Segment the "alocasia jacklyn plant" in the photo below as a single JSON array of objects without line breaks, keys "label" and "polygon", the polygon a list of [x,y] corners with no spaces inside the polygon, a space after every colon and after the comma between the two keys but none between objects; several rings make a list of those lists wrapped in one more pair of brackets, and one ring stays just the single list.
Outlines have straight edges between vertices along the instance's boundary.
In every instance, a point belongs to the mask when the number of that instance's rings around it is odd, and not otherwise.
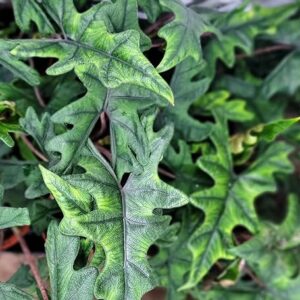
[{"label": "alocasia jacklyn plant", "polygon": [[[300,300],[300,204],[299,174],[300,125],[300,6],[298,1],[283,5],[268,7],[258,1],[238,1],[225,9],[215,1],[151,0],[5,0],[0,2],[0,299],[16,300],[31,299],[75,300],[204,299]],[[21,249],[24,256],[24,264],[6,274],[1,269],[6,252],[17,256]]]}]

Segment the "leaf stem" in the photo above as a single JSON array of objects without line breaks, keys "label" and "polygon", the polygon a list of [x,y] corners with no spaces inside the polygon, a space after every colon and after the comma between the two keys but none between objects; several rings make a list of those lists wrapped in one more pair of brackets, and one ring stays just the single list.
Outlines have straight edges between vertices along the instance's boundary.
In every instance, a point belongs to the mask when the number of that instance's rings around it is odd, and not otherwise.
[{"label": "leaf stem", "polygon": [[43,161],[46,162],[48,162],[48,159],[38,150],[37,150],[27,137],[24,135],[22,135],[20,136],[22,140],[35,155]]},{"label": "leaf stem", "polygon": [[169,13],[160,18],[154,23],[149,26],[144,30],[145,34],[151,35],[159,30],[161,26],[162,26],[167,22],[171,20],[174,16],[173,14]]},{"label": "leaf stem", "polygon": [[[8,249],[13,247],[14,246],[18,243],[18,241],[15,235],[13,235],[5,239],[3,243],[0,243],[0,251],[4,251]],[[30,227],[26,225],[22,227],[21,227],[19,231],[22,236],[23,236],[27,235],[30,231]]]},{"label": "leaf stem", "polygon": [[27,262],[29,266],[37,284],[42,296],[43,300],[49,300],[49,299],[46,288],[45,287],[42,279],[39,273],[35,258],[34,257],[31,253],[26,242],[22,236],[17,228],[12,228],[13,231],[18,240],[25,257],[25,259]]},{"label": "leaf stem", "polygon": [[294,47],[291,45],[281,44],[277,44],[279,45],[275,45],[263,48],[259,48],[255,50],[252,54],[248,54],[242,53],[244,54],[239,54],[235,57],[238,59],[243,59],[248,57],[257,56],[255,55],[260,55],[273,52],[275,51],[292,50]]},{"label": "leaf stem", "polygon": [[[34,86],[33,89],[37,100],[41,107],[46,107],[45,101],[44,100],[42,96],[38,87],[36,86]],[[33,59],[31,58],[29,58],[29,62],[30,66],[34,69],[35,68]]]},{"label": "leaf stem", "polygon": [[110,151],[104,147],[98,144],[96,144],[96,147],[99,152],[103,155],[110,161],[112,160],[112,156]]}]

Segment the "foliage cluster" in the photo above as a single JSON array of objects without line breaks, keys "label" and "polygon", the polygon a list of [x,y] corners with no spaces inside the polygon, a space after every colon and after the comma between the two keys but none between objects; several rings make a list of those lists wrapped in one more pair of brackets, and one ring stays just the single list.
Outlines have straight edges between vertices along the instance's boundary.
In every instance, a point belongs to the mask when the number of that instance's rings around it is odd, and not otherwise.
[{"label": "foliage cluster", "polygon": [[[6,283],[0,283],[0,298],[12,300],[28,299],[76,299],[138,300],[157,286],[165,287],[166,299],[239,300],[277,299],[296,300],[300,298],[300,191],[299,187],[300,43],[300,3],[269,8],[246,1],[239,7],[227,12],[205,7],[201,1],[192,1],[188,6],[179,0],[119,0],[103,1],[81,0],[13,0],[0,6],[0,250],[18,251],[18,241],[29,265],[23,265]],[[32,256],[35,250],[46,254],[37,260]]]}]

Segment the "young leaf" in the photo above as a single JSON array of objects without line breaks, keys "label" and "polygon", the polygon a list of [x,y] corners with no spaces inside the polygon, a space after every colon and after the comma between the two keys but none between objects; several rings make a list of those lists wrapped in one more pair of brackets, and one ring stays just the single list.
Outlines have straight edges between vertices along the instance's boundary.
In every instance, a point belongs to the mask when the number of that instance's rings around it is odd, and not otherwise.
[{"label": "young leaf", "polygon": [[293,118],[280,120],[272,122],[265,124],[261,124],[254,127],[250,129],[245,133],[239,133],[232,136],[230,140],[232,153],[236,154],[240,154],[246,150],[246,152],[253,150],[253,147],[261,140],[269,142],[272,142],[277,136],[281,134],[291,126],[300,120],[299,116],[298,118]]},{"label": "young leaf", "polygon": [[12,1],[15,17],[15,19],[17,24],[23,32],[30,32],[31,28],[31,21],[36,24],[40,33],[50,34],[55,32],[53,27],[51,23],[43,10],[36,0],[30,0],[26,1],[20,0],[14,0]]},{"label": "young leaf", "polygon": [[[72,1],[62,1],[47,1],[46,4],[51,15],[60,27],[64,35],[65,39],[32,40],[22,41],[11,53],[20,57],[50,57],[59,58],[57,62],[47,69],[47,74],[52,75],[56,75],[63,74],[73,69],[85,86],[89,85],[90,78],[100,79],[103,84],[108,88],[115,88],[123,84],[132,84],[143,87],[159,95],[173,104],[173,95],[171,90],[167,83],[161,78],[155,69],[141,52],[139,48],[139,33],[133,30],[129,30],[116,34],[109,33],[105,23],[98,18],[102,16],[101,11],[103,5],[99,4],[94,6],[84,13],[77,12]],[[72,20],[76,20],[75,24]]]},{"label": "young leaf", "polygon": [[202,51],[200,41],[200,36],[206,32],[215,32],[215,29],[209,23],[206,16],[197,14],[196,12],[189,8],[180,0],[160,0],[161,5],[166,9],[174,12],[175,18],[169,23],[161,28],[158,33],[159,36],[167,41],[167,45],[165,54],[157,69],[160,72],[167,71],[184,60],[189,57],[193,58],[195,63],[199,62],[202,57]]},{"label": "young leaf", "polygon": [[79,166],[84,169],[86,173],[67,176],[63,179],[42,167],[43,178],[46,184],[56,199],[64,214],[63,220],[60,226],[61,231],[65,234],[82,236],[91,240],[97,245],[101,245],[105,253],[105,265],[96,282],[95,295],[100,298],[117,299],[140,299],[144,293],[153,288],[156,280],[146,259],[146,253],[148,249],[165,230],[170,221],[170,217],[161,215],[162,209],[176,207],[186,204],[188,200],[185,195],[160,180],[157,174],[158,163],[171,137],[172,130],[168,127],[156,133],[153,132],[153,120],[146,118],[144,123],[149,145],[149,154],[147,163],[142,171],[139,167],[130,174],[124,186],[120,184],[111,168],[101,156],[95,154],[90,145],[79,161]]},{"label": "young leaf", "polygon": [[46,248],[47,261],[49,269],[51,286],[51,299],[55,300],[64,299],[93,300],[94,296],[93,291],[94,284],[98,273],[95,267],[86,267],[76,271],[74,269],[74,262],[79,252],[80,238],[76,237],[65,236],[60,233],[57,222],[52,221],[49,226],[47,235]]},{"label": "young leaf", "polygon": [[9,133],[19,131],[20,129],[17,118],[15,108],[15,103],[7,101],[0,101],[0,140],[2,140],[7,146],[12,147],[14,146],[14,141],[10,135]]},{"label": "young leaf", "polygon": [[239,225],[243,226],[252,232],[256,232],[258,228],[257,218],[254,206],[254,201],[261,193],[276,191],[276,184],[273,175],[279,172],[284,173],[288,173],[292,171],[291,163],[288,159],[288,155],[291,151],[293,147],[281,142],[275,143],[264,152],[259,157],[250,167],[238,175],[234,173],[232,158],[228,142],[228,134],[226,131],[226,124],[218,112],[216,112],[218,122],[211,134],[210,138],[215,148],[216,153],[209,152],[198,160],[198,166],[204,171],[212,177],[215,183],[213,187],[197,192],[191,195],[191,201],[193,205],[203,210],[205,214],[205,218],[204,222],[193,235],[190,240],[190,249],[193,255],[192,269],[188,281],[183,287],[183,289],[194,287],[203,277],[208,272],[212,265],[220,259],[233,259],[232,255],[227,251],[232,245],[232,230]]}]

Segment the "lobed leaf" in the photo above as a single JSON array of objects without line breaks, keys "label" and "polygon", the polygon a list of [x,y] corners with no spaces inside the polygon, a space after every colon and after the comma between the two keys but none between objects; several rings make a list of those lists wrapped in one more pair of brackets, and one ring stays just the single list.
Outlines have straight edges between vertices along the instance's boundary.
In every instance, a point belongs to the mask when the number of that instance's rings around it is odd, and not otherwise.
[{"label": "lobed leaf", "polygon": [[50,34],[55,32],[53,27],[47,16],[40,5],[37,0],[29,0],[25,1],[19,0],[13,0],[12,3],[14,11],[15,19],[17,24],[23,32],[30,32],[31,28],[31,22],[35,23],[40,33]]},{"label": "lobed leaf", "polygon": [[65,234],[82,236],[91,240],[97,245],[101,245],[105,253],[105,264],[104,268],[97,278],[95,292],[96,297],[114,299],[140,299],[144,293],[153,288],[156,280],[146,259],[146,254],[148,249],[164,231],[171,218],[161,215],[161,209],[182,206],[188,202],[187,197],[183,194],[160,180],[157,174],[157,166],[169,140],[172,132],[170,128],[166,128],[156,133],[152,132],[153,121],[146,118],[143,123],[146,131],[149,145],[149,155],[144,169],[136,169],[131,172],[125,184],[121,185],[113,171],[101,156],[94,154],[91,148],[85,150],[85,154],[81,157],[79,164],[86,173],[67,176],[64,179],[41,167],[46,185],[55,197],[64,214],[64,218],[60,226],[61,231]]},{"label": "lobed leaf", "polygon": [[166,52],[165,53],[163,59],[156,69],[160,72],[167,71],[184,60],[190,57],[194,59],[195,63],[200,62],[202,58],[202,51],[200,41],[200,37],[203,33],[210,32],[216,32],[216,30],[209,22],[206,15],[202,14],[203,15],[198,14],[194,11],[186,6],[181,0],[160,0],[160,3],[166,10],[174,12],[175,16],[174,20],[173,20],[161,28],[158,33],[159,37],[164,38],[167,42]]},{"label": "lobed leaf", "polygon": [[101,20],[101,10],[106,6],[99,4],[94,6],[84,13],[78,13],[75,8],[72,1],[47,1],[46,5],[50,14],[59,26],[64,36],[64,39],[58,39],[30,40],[24,41],[11,51],[12,54],[22,58],[35,57],[53,57],[59,60],[46,70],[48,75],[59,75],[74,70],[78,77],[83,82],[85,86],[89,86],[91,78],[99,79],[106,88],[115,88],[123,84],[131,84],[143,87],[159,95],[173,104],[173,95],[168,85],[159,75],[155,69],[141,52],[139,48],[139,43],[140,37],[139,33],[133,30],[129,30],[115,34],[110,33],[104,21]]},{"label": "lobed leaf", "polygon": [[16,42],[14,41],[2,40],[0,38],[0,65],[4,66],[4,67],[16,76],[23,80],[29,84],[35,86],[39,84],[39,76],[37,72],[28,66],[24,63],[20,61],[14,56],[10,53],[11,50],[16,47]]},{"label": "lobed leaf", "polygon": [[80,238],[78,237],[65,236],[60,233],[57,221],[52,221],[49,226],[47,235],[46,248],[47,261],[49,269],[51,284],[51,299],[55,300],[64,299],[92,300],[94,298],[93,291],[93,287],[98,273],[95,267],[86,267],[76,271],[74,269],[74,262],[78,254],[80,245]]},{"label": "lobed leaf", "polygon": [[191,194],[191,203],[197,207],[204,211],[205,217],[204,222],[191,237],[189,246],[193,256],[192,270],[191,270],[188,281],[181,289],[193,288],[204,276],[208,272],[212,265],[220,259],[232,259],[233,257],[228,250],[232,245],[232,231],[238,225],[243,226],[251,232],[257,232],[259,225],[254,206],[254,201],[261,193],[276,191],[276,185],[273,175],[279,172],[284,173],[288,173],[292,171],[292,167],[291,163],[288,159],[288,155],[291,151],[293,147],[281,142],[275,143],[264,152],[259,157],[251,166],[240,174],[236,175],[234,171],[232,159],[228,142],[228,137],[225,129],[226,125],[218,112],[216,112],[218,121],[210,136],[216,152],[210,151],[198,160],[198,166],[213,178],[214,182],[213,187]]}]

